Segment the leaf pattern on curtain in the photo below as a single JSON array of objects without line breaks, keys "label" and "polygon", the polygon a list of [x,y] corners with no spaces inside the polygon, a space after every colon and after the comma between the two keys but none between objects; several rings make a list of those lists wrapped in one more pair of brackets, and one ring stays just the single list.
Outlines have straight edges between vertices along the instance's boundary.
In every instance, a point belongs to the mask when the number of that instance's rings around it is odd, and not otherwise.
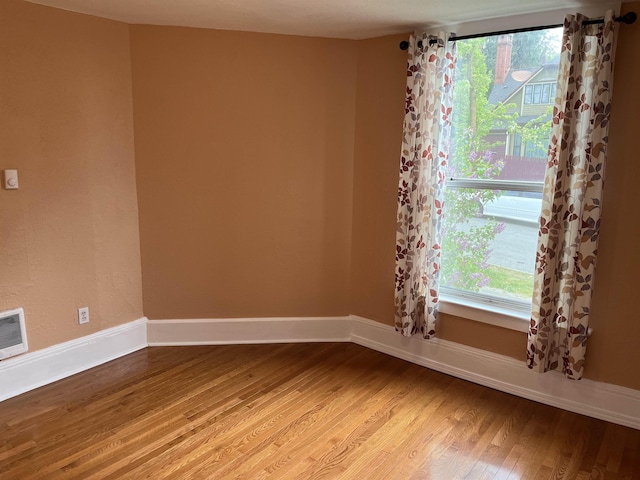
[{"label": "leaf pattern on curtain", "polygon": [[[456,62],[455,43],[447,41],[448,35],[442,32],[436,35],[411,36],[409,43],[405,111],[398,195],[396,244],[395,291],[395,328],[407,337],[421,331],[424,338],[434,336],[438,301],[440,263],[441,227],[444,203],[445,168],[448,160],[453,96],[453,78]],[[417,46],[421,39],[423,48]]]},{"label": "leaf pattern on curtain", "polygon": [[556,102],[554,107],[552,132],[541,212],[531,317],[528,340],[527,365],[538,372],[553,370],[563,371],[568,378],[580,379],[583,374],[599,232],[604,169],[608,139],[613,63],[614,21],[613,11],[608,11],[603,25],[582,25],[586,18],[581,15],[565,17]]}]

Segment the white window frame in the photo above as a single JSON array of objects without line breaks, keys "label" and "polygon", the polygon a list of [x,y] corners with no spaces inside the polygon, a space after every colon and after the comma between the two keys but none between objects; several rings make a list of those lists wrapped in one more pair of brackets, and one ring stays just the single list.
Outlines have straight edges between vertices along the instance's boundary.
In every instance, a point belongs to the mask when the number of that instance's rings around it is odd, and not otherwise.
[{"label": "white window frame", "polygon": [[[555,92],[556,83],[552,82],[537,82],[535,83],[531,83],[524,86],[523,97],[523,105],[550,105],[554,103],[556,91]],[[549,94],[547,102],[542,102],[544,88],[547,84],[549,87]],[[540,102],[534,102],[535,96],[535,89],[538,85],[540,88]],[[531,96],[532,102],[526,103],[527,89],[533,89]]]}]

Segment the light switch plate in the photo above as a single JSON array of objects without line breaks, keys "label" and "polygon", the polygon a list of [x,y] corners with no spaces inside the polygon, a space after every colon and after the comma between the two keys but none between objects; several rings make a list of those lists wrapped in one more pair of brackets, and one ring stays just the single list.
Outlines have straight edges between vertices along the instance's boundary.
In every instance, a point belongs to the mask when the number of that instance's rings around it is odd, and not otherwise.
[{"label": "light switch plate", "polygon": [[18,174],[17,170],[13,169],[5,169],[4,172],[4,188],[8,190],[15,189],[19,189],[18,178]]}]

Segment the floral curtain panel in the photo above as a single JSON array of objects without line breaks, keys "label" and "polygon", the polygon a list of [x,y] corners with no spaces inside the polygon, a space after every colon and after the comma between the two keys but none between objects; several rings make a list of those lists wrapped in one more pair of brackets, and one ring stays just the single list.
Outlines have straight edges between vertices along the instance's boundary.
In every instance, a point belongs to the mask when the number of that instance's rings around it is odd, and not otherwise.
[{"label": "floral curtain panel", "polygon": [[[444,200],[445,169],[448,157],[451,123],[450,118],[453,100],[453,78],[456,62],[455,43],[447,41],[447,34],[411,36],[409,44],[405,112],[399,182],[396,243],[395,298],[395,328],[407,337],[420,331],[425,339],[434,335],[438,301],[440,261],[441,228]],[[422,49],[417,45],[422,40]]]},{"label": "floral curtain panel", "polygon": [[529,331],[527,358],[528,366],[538,372],[557,370],[564,372],[568,378],[580,379],[583,373],[599,231],[604,168],[607,149],[613,65],[614,18],[611,10],[602,25],[583,25],[586,18],[581,15],[567,16],[565,21],[556,98],[553,115],[552,135],[545,181],[536,260],[532,313]]}]

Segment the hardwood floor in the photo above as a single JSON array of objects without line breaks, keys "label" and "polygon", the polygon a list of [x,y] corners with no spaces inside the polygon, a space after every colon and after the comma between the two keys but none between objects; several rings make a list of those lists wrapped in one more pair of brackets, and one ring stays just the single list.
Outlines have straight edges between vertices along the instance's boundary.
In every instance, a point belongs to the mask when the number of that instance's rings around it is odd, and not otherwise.
[{"label": "hardwood floor", "polygon": [[148,348],[48,386],[0,403],[0,479],[265,479],[507,479],[640,479],[640,432],[532,402],[444,375],[350,343],[318,344],[168,347]]}]

